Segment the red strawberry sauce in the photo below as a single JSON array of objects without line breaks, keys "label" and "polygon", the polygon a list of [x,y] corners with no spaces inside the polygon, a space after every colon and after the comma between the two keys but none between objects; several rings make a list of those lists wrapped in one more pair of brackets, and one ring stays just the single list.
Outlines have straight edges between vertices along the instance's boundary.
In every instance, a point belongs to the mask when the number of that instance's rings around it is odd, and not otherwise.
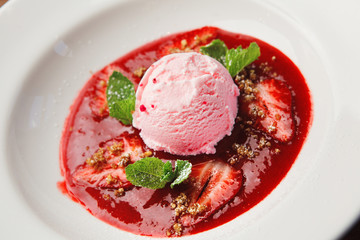
[{"label": "red strawberry sauce", "polygon": [[[104,101],[104,97],[107,79],[114,69],[120,71],[132,81],[136,87],[140,80],[135,71],[141,67],[145,69],[162,56],[172,51],[187,51],[187,47],[197,51],[200,45],[206,44],[217,38],[223,40],[229,48],[235,48],[239,45],[246,47],[254,40],[261,48],[261,57],[254,63],[253,68],[259,80],[269,78],[269,74],[275,79],[286,82],[292,94],[292,114],[295,125],[295,136],[288,142],[280,142],[250,124],[246,123],[246,119],[236,123],[232,135],[222,140],[217,147],[217,153],[211,156],[201,155],[189,157],[185,156],[175,156],[162,152],[154,152],[154,156],[167,160],[182,159],[197,163],[206,161],[215,157],[227,162],[235,153],[232,147],[233,143],[243,144],[249,147],[258,154],[252,158],[242,157],[233,167],[242,172],[243,177],[242,186],[236,196],[204,221],[183,229],[182,235],[195,234],[223,224],[233,219],[252,208],[268,195],[279,183],[289,171],[300,151],[308,133],[312,121],[311,98],[305,80],[299,70],[290,59],[277,49],[262,41],[246,35],[231,33],[214,27],[207,27],[184,33],[180,33],[164,37],[132,51],[117,60],[93,75],[85,85],[71,107],[70,113],[66,121],[60,147],[60,161],[61,171],[65,180],[57,185],[75,201],[79,202],[92,214],[98,218],[116,227],[136,234],[160,237],[165,237],[167,230],[173,226],[175,219],[174,211],[170,206],[171,202],[183,191],[182,187],[154,190],[138,187],[127,188],[124,196],[118,197],[114,196],[114,189],[100,188],[93,185],[79,185],[74,181],[73,176],[77,169],[85,165],[85,161],[109,140],[117,138],[126,132],[138,136],[138,131],[131,126],[124,126],[117,120],[109,116]],[[264,73],[259,66],[266,61],[271,68],[270,73]],[[270,147],[259,148],[259,142],[262,137],[268,142]],[[149,149],[143,144],[144,151]],[[184,44],[183,38],[188,41]]]}]

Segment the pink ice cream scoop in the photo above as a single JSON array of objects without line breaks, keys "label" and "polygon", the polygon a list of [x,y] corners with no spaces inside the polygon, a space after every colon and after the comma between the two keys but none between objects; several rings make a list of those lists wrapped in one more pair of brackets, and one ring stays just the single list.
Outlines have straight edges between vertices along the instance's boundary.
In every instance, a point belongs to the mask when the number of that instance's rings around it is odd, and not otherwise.
[{"label": "pink ice cream scoop", "polygon": [[216,152],[215,145],[226,135],[230,135],[237,113],[237,98],[239,91],[227,69],[216,60],[208,56],[197,53],[177,53],[165,56],[150,66],[143,77],[136,92],[136,105],[133,117],[133,126],[140,130],[140,135],[147,146],[155,150],[164,151],[178,155],[195,155],[203,153],[212,154]]}]

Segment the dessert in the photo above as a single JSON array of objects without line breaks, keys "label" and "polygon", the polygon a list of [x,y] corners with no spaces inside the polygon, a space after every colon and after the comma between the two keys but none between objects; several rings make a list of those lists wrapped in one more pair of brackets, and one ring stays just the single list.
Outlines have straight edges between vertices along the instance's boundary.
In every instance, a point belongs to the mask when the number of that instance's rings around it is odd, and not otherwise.
[{"label": "dessert", "polygon": [[215,145],[226,135],[230,135],[237,113],[237,98],[239,90],[226,68],[213,58],[199,53],[191,52],[187,53],[176,53],[165,56],[150,66],[141,81],[136,93],[136,105],[134,115],[133,126],[141,130],[140,135],[147,146],[157,151],[164,151],[178,155],[195,155],[203,153],[210,154],[215,154]]},{"label": "dessert", "polygon": [[[229,32],[213,27],[206,27],[171,35],[147,44],[123,56],[93,75],[80,92],[73,105],[66,121],[60,146],[60,165],[64,181],[59,183],[59,187],[96,217],[120,229],[141,235],[160,237],[182,236],[201,232],[228,222],[256,205],[276,187],[292,166],[305,140],[311,124],[312,115],[310,94],[304,78],[297,67],[280,51],[260,40],[249,36]],[[206,95],[205,91],[212,91],[217,96],[216,100]]]}]

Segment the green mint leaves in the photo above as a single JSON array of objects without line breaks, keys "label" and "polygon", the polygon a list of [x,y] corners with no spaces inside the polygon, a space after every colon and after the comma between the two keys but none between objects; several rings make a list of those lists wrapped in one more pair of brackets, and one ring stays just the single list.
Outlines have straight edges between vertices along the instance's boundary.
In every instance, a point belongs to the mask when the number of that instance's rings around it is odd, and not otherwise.
[{"label": "green mint leaves", "polygon": [[159,159],[154,157],[147,157],[135,162],[135,163],[129,165],[125,168],[126,176],[129,181],[136,186],[147,187],[145,188],[156,189],[164,188],[166,184],[172,182],[170,186],[172,188],[176,185],[181,183],[188,178],[191,172],[192,165],[189,161],[177,160],[175,166],[175,171],[173,171],[172,166],[170,161],[165,163]]},{"label": "green mint leaves", "polygon": [[171,188],[172,188],[176,185],[180,184],[181,183],[188,178],[190,174],[192,169],[192,165],[190,162],[181,160],[177,160],[175,164],[175,170],[174,174],[175,176],[175,180],[170,184]]},{"label": "green mint leaves", "polygon": [[120,120],[123,124],[128,125],[132,125],[132,113],[135,109],[135,92],[133,83],[127,78],[122,74],[120,72],[114,71],[112,75],[110,76],[106,92],[108,106],[109,108],[110,116]]},{"label": "green mint leaves", "polygon": [[218,61],[223,65],[226,66],[225,63],[226,55],[228,51],[228,49],[224,42],[218,39],[215,39],[209,44],[205,46],[200,48],[200,51],[201,53],[209,56],[216,59]]},{"label": "green mint leaves", "polygon": [[164,188],[169,179],[173,179],[172,171],[172,167],[170,162],[164,163],[160,159],[152,157],[148,157],[137,161],[133,164],[128,165],[125,169],[127,179],[136,186],[140,186],[148,188],[155,189]]},{"label": "green mint leaves", "polygon": [[218,39],[216,39],[209,44],[205,46],[200,48],[201,53],[209,56],[214,58],[222,64],[227,68],[231,76],[233,77],[241,71],[245,67],[250,64],[257,59],[260,55],[260,49],[258,45],[254,42],[250,43],[249,47],[244,49],[240,45],[235,49],[228,49],[224,42]]},{"label": "green mint leaves", "polygon": [[231,76],[233,77],[238,73],[246,66],[250,64],[257,59],[260,55],[260,49],[258,45],[254,42],[251,42],[248,48],[244,49],[240,46],[239,47],[235,49],[231,49],[227,51],[225,59],[225,65],[226,67],[229,71]]}]

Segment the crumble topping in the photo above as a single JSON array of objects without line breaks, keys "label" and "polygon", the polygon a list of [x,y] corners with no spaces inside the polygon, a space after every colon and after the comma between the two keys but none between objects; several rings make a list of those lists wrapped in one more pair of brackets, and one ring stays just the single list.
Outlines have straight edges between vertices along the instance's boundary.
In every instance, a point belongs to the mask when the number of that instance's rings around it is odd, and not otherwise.
[{"label": "crumble topping", "polygon": [[199,214],[205,211],[207,207],[206,205],[195,203],[190,206],[189,205],[189,200],[186,194],[182,193],[180,193],[180,194],[170,205],[171,208],[175,210],[175,216],[181,216],[187,213],[189,213],[194,216]]},{"label": "crumble topping", "polygon": [[106,181],[108,185],[110,185],[114,184],[118,182],[118,179],[113,177],[110,173],[106,178]]},{"label": "crumble topping", "polygon": [[110,195],[108,194],[103,194],[103,199],[105,200],[109,200],[110,199]]},{"label": "crumble topping", "polygon": [[188,206],[188,200],[189,202],[187,195],[184,193],[180,193],[180,195],[174,200],[173,201],[170,205],[173,210],[174,208],[175,214],[175,216],[180,216],[185,214],[187,210]]},{"label": "crumble topping", "polygon": [[177,220],[173,226],[172,229],[168,229],[166,233],[168,237],[174,234],[177,236],[181,236],[183,229],[182,225],[178,222],[179,218],[180,217],[186,214],[191,214],[189,215],[195,216],[204,212],[207,208],[207,206],[202,204],[196,203],[195,203],[190,206],[189,205],[189,200],[188,196],[184,193],[182,192],[173,201],[170,205],[171,209],[173,209]]},{"label": "crumble topping", "polygon": [[120,197],[125,195],[125,191],[124,188],[120,188],[114,191],[114,195],[117,197]]},{"label": "crumble topping", "polygon": [[140,78],[142,78],[147,69],[147,68],[144,67],[140,67],[136,69],[133,73],[134,75]]},{"label": "crumble topping", "polygon": [[188,45],[188,44],[186,39],[182,39],[181,42],[181,49],[185,49]]},{"label": "crumble topping", "polygon": [[241,161],[239,160],[246,158],[251,159],[258,155],[258,153],[253,151],[249,145],[243,144],[234,143],[232,146],[233,150],[237,153],[236,154],[232,156],[227,160],[230,165],[233,165],[239,162]]},{"label": "crumble topping", "polygon": [[107,85],[107,84],[104,80],[100,80],[102,81],[99,81],[99,85],[102,87],[106,87]]},{"label": "crumble topping", "polygon": [[104,149],[102,148],[101,147],[98,151],[93,154],[90,158],[86,159],[86,163],[90,166],[93,167],[98,170],[102,168],[102,165],[106,163],[106,159],[104,155]]},{"label": "crumble topping", "polygon": [[152,151],[147,151],[143,153],[140,155],[140,158],[143,158],[152,156],[153,152],[152,154]]},{"label": "crumble topping", "polygon": [[259,109],[257,106],[253,106],[250,111],[250,114],[254,117],[256,118],[259,117],[262,119],[266,118],[265,117],[265,112],[264,114],[263,110]]},{"label": "crumble topping", "polygon": [[261,63],[259,67],[262,71],[263,73],[268,74],[272,71],[272,67],[268,65],[268,62],[263,62],[265,63]]},{"label": "crumble topping", "polygon": [[118,166],[122,167],[126,167],[131,161],[131,154],[129,153],[125,153],[127,154],[123,154],[120,158],[118,164]]},{"label": "crumble topping", "polygon": [[169,51],[171,53],[191,52],[195,50],[195,48],[200,46],[207,42],[207,40],[213,35],[209,34],[206,34],[199,37],[197,34],[194,38],[194,42],[193,40],[190,45],[187,40],[188,39],[182,39],[180,43],[180,48],[174,47],[175,48],[170,48]]},{"label": "crumble topping", "polygon": [[240,145],[241,144],[234,143],[232,146],[233,150],[235,150],[240,158],[245,158],[243,157],[252,158],[254,157],[254,153],[251,148],[251,147],[244,144]]},{"label": "crumble topping", "polygon": [[123,142],[114,142],[111,146],[107,148],[110,154],[117,156],[118,156],[124,151]]},{"label": "crumble topping", "polygon": [[181,236],[182,235],[183,227],[180,223],[176,223],[174,224],[173,224],[171,228],[166,231],[167,238],[168,237],[169,237],[173,235],[177,236]]},{"label": "crumble topping", "polygon": [[270,133],[275,133],[277,130],[277,124],[278,123],[274,122],[268,127],[267,131]]},{"label": "crumble topping", "polygon": [[204,205],[197,203],[196,203],[192,205],[187,209],[187,212],[194,216],[200,214],[206,210],[208,206]]},{"label": "crumble topping", "polygon": [[199,45],[201,43],[206,43],[208,39],[213,35],[210,34],[205,34],[200,37],[197,35],[194,37],[194,41],[195,39],[194,43],[195,45]]},{"label": "crumble topping", "polygon": [[262,149],[265,147],[271,147],[271,143],[264,138],[266,137],[261,137],[259,141],[258,146],[257,148],[261,150]]},{"label": "crumble topping", "polygon": [[255,86],[255,82],[254,82],[257,78],[257,76],[254,69],[252,69],[244,68],[240,73],[236,75],[234,80],[240,91],[240,94],[246,102],[249,102],[255,99],[255,94],[257,90]]},{"label": "crumble topping", "polygon": [[180,236],[181,236],[183,229],[181,224],[179,223],[175,223],[173,226],[174,232],[175,230],[175,235]]}]

